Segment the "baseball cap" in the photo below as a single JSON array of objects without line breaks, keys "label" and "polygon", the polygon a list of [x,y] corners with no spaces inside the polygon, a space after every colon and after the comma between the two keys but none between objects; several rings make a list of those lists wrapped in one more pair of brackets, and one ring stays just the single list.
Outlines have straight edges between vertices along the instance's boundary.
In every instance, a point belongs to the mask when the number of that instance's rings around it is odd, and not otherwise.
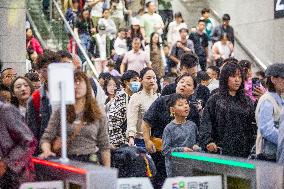
[{"label": "baseball cap", "polygon": [[266,77],[271,77],[271,76],[284,78],[284,63],[276,63],[271,65],[266,69],[265,74]]}]

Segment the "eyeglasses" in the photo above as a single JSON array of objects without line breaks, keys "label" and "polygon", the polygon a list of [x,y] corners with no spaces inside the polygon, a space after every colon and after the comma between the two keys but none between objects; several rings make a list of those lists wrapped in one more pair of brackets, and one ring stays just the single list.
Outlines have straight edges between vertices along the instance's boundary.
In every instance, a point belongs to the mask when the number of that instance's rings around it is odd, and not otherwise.
[{"label": "eyeglasses", "polygon": [[8,74],[4,77],[7,78],[12,79],[17,77],[17,74]]}]

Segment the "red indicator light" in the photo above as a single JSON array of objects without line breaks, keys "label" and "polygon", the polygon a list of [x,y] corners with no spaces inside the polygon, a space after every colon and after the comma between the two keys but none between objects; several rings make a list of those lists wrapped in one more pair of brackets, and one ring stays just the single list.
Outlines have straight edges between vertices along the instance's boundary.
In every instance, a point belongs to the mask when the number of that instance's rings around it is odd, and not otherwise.
[{"label": "red indicator light", "polygon": [[32,162],[36,164],[40,164],[45,166],[52,167],[59,169],[64,169],[62,170],[70,171],[74,173],[85,175],[86,174],[86,170],[78,168],[68,165],[61,164],[56,162],[53,162],[41,159],[36,158],[32,158]]}]

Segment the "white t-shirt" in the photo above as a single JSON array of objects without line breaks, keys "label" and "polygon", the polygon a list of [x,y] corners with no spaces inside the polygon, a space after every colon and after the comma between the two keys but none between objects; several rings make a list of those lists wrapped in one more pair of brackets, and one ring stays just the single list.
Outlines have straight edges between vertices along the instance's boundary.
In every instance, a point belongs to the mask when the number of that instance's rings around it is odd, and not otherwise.
[{"label": "white t-shirt", "polygon": [[117,31],[116,26],[112,19],[111,18],[107,19],[103,18],[100,18],[98,22],[99,25],[102,24],[104,25],[106,30],[105,30],[108,35],[111,38],[109,39],[114,39],[116,37],[116,33]]},{"label": "white t-shirt", "polygon": [[102,17],[103,5],[105,3],[101,2],[99,2],[94,6],[92,7],[90,15],[92,16],[90,17]]},{"label": "white t-shirt", "polygon": [[122,1],[123,0],[120,0],[118,4],[117,2],[116,9],[112,11],[111,16],[112,17],[122,19],[124,19],[124,12],[126,12],[126,9]]},{"label": "white t-shirt", "polygon": [[127,48],[127,44],[126,39],[121,39],[118,37],[117,37],[114,43],[114,48],[117,55],[122,55],[126,53],[128,49]]},{"label": "white t-shirt", "polygon": [[182,28],[187,28],[187,24],[185,23],[184,22],[179,24],[175,21],[174,21],[170,23],[168,29],[167,39],[168,43],[171,43],[171,45],[175,44],[179,39],[180,41],[180,35],[179,30]]},{"label": "white t-shirt", "polygon": [[150,40],[150,36],[153,32],[157,32],[161,35],[163,32],[162,28],[158,30],[155,29],[155,26],[164,26],[162,18],[159,14],[154,13],[154,14],[145,13],[142,17],[140,21],[141,22],[140,25],[145,30],[146,40],[149,44]]},{"label": "white t-shirt", "polygon": [[230,46],[230,42],[226,42],[228,43],[225,45],[223,45],[221,41],[217,41],[219,42],[216,42],[216,44],[213,44],[217,46],[219,53],[222,57],[223,55],[225,59],[229,58],[231,54],[232,57]]},{"label": "white t-shirt", "polygon": [[97,40],[99,48],[100,58],[102,60],[106,60],[106,34],[101,34],[103,35],[97,34],[95,36]]}]

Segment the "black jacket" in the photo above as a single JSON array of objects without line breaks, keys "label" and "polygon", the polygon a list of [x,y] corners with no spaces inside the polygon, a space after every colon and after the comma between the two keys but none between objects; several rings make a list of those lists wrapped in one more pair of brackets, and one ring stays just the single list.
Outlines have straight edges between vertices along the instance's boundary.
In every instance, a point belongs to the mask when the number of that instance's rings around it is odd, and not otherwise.
[{"label": "black jacket", "polygon": [[225,28],[223,25],[220,25],[216,27],[213,32],[212,38],[212,42],[214,43],[218,41],[220,41],[220,39],[222,35],[222,34],[226,33],[229,41],[231,41],[234,46],[235,39],[234,34],[234,30],[232,26],[230,26],[230,25]]},{"label": "black jacket", "polygon": [[210,97],[205,107],[201,121],[199,132],[199,141],[202,148],[206,149],[207,144],[214,142],[218,146],[223,149],[223,154],[225,155],[243,157],[248,157],[251,149],[254,144],[254,140],[255,130],[252,124],[255,120],[254,111],[254,106],[252,102],[246,95],[242,101],[237,96],[233,97],[233,96],[224,97],[217,93]]}]

